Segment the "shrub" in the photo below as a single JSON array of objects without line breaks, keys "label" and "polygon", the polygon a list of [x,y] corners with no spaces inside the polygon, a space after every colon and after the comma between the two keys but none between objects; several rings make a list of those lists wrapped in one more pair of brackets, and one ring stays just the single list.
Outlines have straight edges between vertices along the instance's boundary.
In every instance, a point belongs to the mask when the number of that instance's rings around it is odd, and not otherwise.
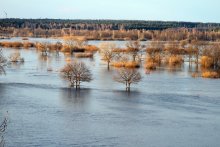
[{"label": "shrub", "polygon": [[140,66],[141,65],[137,62],[134,61],[130,62],[126,62],[125,65],[126,68],[139,68]]},{"label": "shrub", "polygon": [[148,62],[145,64],[145,68],[151,70],[155,70],[156,68],[156,64],[152,62]]},{"label": "shrub", "polygon": [[71,52],[71,48],[65,45],[64,45],[61,50],[61,52],[69,52],[70,53]]},{"label": "shrub", "polygon": [[171,56],[165,59],[165,63],[167,63],[171,66],[175,66],[180,65],[184,62],[183,58],[180,56]]},{"label": "shrub", "polygon": [[78,58],[92,58],[93,57],[93,53],[75,53],[74,56]]},{"label": "shrub", "polygon": [[19,52],[16,52],[12,53],[9,57],[9,61],[12,62],[24,62],[24,58],[22,58]]},{"label": "shrub", "polygon": [[137,62],[131,61],[125,62],[119,61],[121,62],[116,62],[112,63],[112,66],[119,68],[125,67],[126,68],[139,68],[140,66],[141,65]]},{"label": "shrub", "polygon": [[12,42],[11,45],[12,47],[17,48],[23,47],[23,44],[20,42]]},{"label": "shrub", "polygon": [[207,56],[202,56],[201,61],[201,66],[204,68],[208,68],[212,67],[214,63],[213,64],[213,59]]},{"label": "shrub", "polygon": [[89,45],[85,46],[85,51],[89,51],[94,52],[99,50],[99,48],[93,45]]},{"label": "shrub", "polygon": [[218,73],[214,71],[205,71],[207,72],[203,72],[202,75],[203,78],[220,78],[220,77],[219,73]]},{"label": "shrub", "polygon": [[35,44],[30,42],[24,42],[23,45],[24,49],[25,48],[35,47]]}]

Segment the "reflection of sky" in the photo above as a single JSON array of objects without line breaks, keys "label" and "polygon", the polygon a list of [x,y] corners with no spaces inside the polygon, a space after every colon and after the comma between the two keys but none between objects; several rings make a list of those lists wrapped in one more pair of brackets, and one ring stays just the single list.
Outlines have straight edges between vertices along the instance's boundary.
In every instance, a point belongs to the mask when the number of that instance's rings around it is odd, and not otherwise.
[{"label": "reflection of sky", "polygon": [[74,0],[47,0],[46,2],[43,0],[34,1],[34,0],[7,0],[1,1],[0,14],[0,18],[5,17],[4,11],[8,12],[8,17],[25,18],[56,18],[79,19],[123,19],[154,20],[177,21],[188,21],[211,22],[220,22],[220,15],[218,7],[220,3],[219,0],[210,0],[212,1],[204,0],[104,0],[82,0],[78,1]]}]

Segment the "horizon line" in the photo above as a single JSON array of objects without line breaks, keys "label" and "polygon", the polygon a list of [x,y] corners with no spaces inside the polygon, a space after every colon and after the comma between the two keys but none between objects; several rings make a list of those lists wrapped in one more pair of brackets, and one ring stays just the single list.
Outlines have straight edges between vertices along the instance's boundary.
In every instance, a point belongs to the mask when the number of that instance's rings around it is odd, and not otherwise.
[{"label": "horizon line", "polygon": [[82,18],[73,18],[75,19],[69,18],[40,18],[42,17],[38,18],[20,18],[12,17],[10,18],[0,18],[0,20],[7,19],[23,19],[38,20],[36,19],[45,20],[49,19],[54,20],[104,20],[119,21],[144,21],[149,22],[147,21],[152,22],[173,22],[188,23],[195,23],[210,24],[220,24],[220,22],[210,22],[194,21],[189,21],[179,20],[181,21],[177,20],[152,20],[136,19],[116,19],[104,18],[98,19],[84,18],[80,19]]}]

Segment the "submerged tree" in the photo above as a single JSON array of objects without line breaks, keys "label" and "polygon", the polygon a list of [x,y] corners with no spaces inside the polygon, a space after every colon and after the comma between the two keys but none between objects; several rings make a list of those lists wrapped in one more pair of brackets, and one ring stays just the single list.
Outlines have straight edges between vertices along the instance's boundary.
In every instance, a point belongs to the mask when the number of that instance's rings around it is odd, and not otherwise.
[{"label": "submerged tree", "polygon": [[68,47],[71,54],[75,51],[84,51],[84,47],[88,44],[87,40],[84,38],[78,38],[74,37],[70,36],[72,37],[66,37],[64,38],[65,42],[65,45]]},{"label": "submerged tree", "polygon": [[11,62],[15,62],[13,63],[18,62],[24,62],[24,58],[22,58],[20,53],[18,52],[13,52],[15,53],[11,53],[9,57],[9,61]]},{"label": "submerged tree", "polygon": [[48,49],[49,43],[45,42],[43,43],[39,43],[38,42],[37,47],[41,52],[42,56],[47,56],[49,51],[49,47]]},{"label": "submerged tree", "polygon": [[116,52],[115,54],[114,49],[116,49],[116,45],[112,43],[103,43],[100,45],[101,53],[103,60],[107,62],[107,67],[109,71],[110,65],[110,64],[116,55]]},{"label": "submerged tree", "polygon": [[3,74],[5,74],[5,71],[4,66],[5,66],[7,61],[5,57],[3,56],[2,49],[0,49],[0,75]]},{"label": "submerged tree", "polygon": [[63,78],[69,82],[71,87],[75,87],[76,89],[80,88],[80,84],[83,82],[90,82],[92,80],[92,76],[91,72],[87,66],[86,66],[84,62],[73,61],[75,62],[71,63],[70,63],[65,66],[61,71],[61,75]]},{"label": "submerged tree", "polygon": [[137,61],[136,60],[139,54],[142,55],[143,51],[144,51],[144,47],[146,46],[142,45],[140,41],[130,41],[126,44],[127,48],[127,51],[131,54],[133,61]]},{"label": "submerged tree", "polygon": [[136,84],[141,81],[142,78],[140,73],[136,70],[134,69],[130,69],[122,68],[124,69],[119,69],[114,77],[114,80],[117,82],[122,83],[126,85],[126,91],[128,91],[129,93],[130,89],[131,84]]}]

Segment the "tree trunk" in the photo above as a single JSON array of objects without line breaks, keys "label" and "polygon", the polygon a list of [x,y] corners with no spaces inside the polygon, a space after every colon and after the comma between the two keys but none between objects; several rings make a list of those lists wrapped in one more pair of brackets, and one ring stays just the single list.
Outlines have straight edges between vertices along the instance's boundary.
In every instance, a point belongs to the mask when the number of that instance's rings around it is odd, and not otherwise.
[{"label": "tree trunk", "polygon": [[109,71],[110,69],[110,62],[108,60],[108,66],[107,67]]},{"label": "tree trunk", "polygon": [[128,92],[130,92],[130,83],[128,83]]}]

